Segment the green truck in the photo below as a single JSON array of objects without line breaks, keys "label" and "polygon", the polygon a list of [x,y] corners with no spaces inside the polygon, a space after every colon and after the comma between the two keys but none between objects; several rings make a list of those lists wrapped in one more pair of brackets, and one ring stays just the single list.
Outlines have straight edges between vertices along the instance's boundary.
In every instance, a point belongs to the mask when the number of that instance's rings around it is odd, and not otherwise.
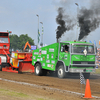
[{"label": "green truck", "polygon": [[96,64],[95,65],[96,54],[96,50],[94,44],[84,41],[85,42],[81,41],[65,41],[63,42],[56,43],[40,48],[39,48],[35,50],[33,50],[32,57],[32,64],[35,68],[35,75],[39,75],[38,76],[42,75],[46,75],[48,71],[51,72],[55,72],[59,78],[63,78],[67,75],[71,73],[74,74],[72,73],[80,74],[78,73],[82,72],[85,78],[89,78],[91,72],[95,72],[95,68]]}]

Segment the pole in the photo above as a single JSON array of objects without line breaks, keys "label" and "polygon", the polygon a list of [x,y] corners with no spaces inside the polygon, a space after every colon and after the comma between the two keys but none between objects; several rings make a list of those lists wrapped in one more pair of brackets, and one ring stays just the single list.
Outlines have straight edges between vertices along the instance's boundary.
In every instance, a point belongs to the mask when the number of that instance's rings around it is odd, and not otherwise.
[{"label": "pole", "polygon": [[37,48],[39,48],[39,15],[35,15],[38,17],[38,30],[37,41]]},{"label": "pole", "polygon": [[42,25],[42,47],[43,45],[43,23]]},{"label": "pole", "polygon": [[42,30],[41,41],[41,45],[43,48],[43,22],[39,22],[42,24]]},{"label": "pole", "polygon": [[43,45],[43,30],[44,32],[43,27],[43,23],[42,26],[42,47]]}]

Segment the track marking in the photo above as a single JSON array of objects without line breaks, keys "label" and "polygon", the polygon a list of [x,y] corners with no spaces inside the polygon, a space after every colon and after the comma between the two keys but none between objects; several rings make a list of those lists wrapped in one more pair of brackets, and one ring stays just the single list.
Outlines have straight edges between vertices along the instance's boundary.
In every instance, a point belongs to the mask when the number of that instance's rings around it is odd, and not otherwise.
[{"label": "track marking", "polygon": [[[0,80],[1,80],[5,81],[19,84],[24,85],[30,86],[43,89],[48,89],[49,90],[56,91],[64,93],[70,93],[80,95],[84,95],[82,96],[86,95],[81,93],[70,91],[64,90],[55,88],[51,88],[46,86],[42,86],[34,84],[23,82],[22,82],[11,80],[0,78]],[[100,98],[100,97],[96,96],[91,96],[95,98]]]}]

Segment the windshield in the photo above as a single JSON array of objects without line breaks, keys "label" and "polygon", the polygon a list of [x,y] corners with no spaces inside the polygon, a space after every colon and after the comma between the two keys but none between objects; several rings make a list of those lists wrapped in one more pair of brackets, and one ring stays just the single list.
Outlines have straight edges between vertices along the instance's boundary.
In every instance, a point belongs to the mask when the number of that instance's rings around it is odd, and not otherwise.
[{"label": "windshield", "polygon": [[6,38],[0,37],[0,43],[8,43],[8,38]]},{"label": "windshield", "polygon": [[84,50],[88,51],[87,52],[87,54],[94,54],[94,46],[92,45],[74,45],[76,44],[72,45],[72,53],[83,53]]}]

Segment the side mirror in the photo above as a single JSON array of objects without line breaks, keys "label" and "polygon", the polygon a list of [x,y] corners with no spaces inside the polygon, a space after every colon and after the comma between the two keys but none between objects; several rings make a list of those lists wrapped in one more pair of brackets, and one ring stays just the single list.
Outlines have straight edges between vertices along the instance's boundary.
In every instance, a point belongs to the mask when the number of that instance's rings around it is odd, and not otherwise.
[{"label": "side mirror", "polygon": [[63,46],[61,46],[61,52],[63,52]]},{"label": "side mirror", "polygon": [[63,44],[61,44],[61,52],[63,52]]}]

